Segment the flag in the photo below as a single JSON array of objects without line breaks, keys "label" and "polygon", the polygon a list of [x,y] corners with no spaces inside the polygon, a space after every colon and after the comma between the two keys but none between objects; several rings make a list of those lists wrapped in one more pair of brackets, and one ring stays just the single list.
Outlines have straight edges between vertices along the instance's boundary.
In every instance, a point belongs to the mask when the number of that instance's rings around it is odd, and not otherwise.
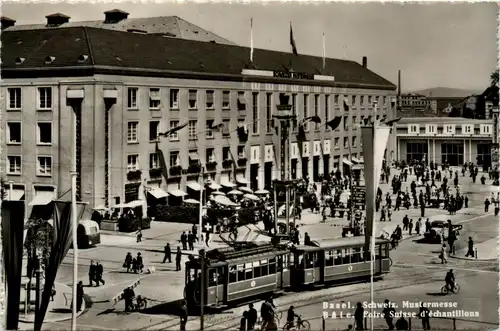
[{"label": "flag", "polygon": [[251,18],[250,25],[251,28],[250,33],[250,62],[253,63],[253,48],[254,50],[253,41],[253,18]]},{"label": "flag", "polygon": [[325,35],[324,32],[322,36],[323,52],[323,69],[325,69],[326,65],[326,46],[325,39]]},{"label": "flag", "polygon": [[311,116],[304,119],[304,122],[309,122],[307,121],[313,122],[317,124],[320,124],[321,122],[321,120],[319,116],[315,115],[313,116]]},{"label": "flag", "polygon": [[290,43],[292,47],[292,51],[294,55],[298,55],[298,54],[295,41],[293,35],[292,23],[290,21]]},{"label": "flag", "polygon": [[342,118],[341,116],[338,116],[326,123],[327,127],[328,126],[333,130],[334,130],[340,125]]},{"label": "flag", "polygon": [[168,179],[168,174],[167,165],[164,156],[163,152],[159,149],[158,142],[156,142],[155,151],[157,155],[158,159],[159,166],[161,170],[161,172],[166,182]]},{"label": "flag", "polygon": [[345,100],[343,101],[344,105],[344,111],[349,111],[349,106]]},{"label": "flag", "polygon": [[18,330],[19,311],[21,287],[22,269],[24,229],[24,209],[25,211],[24,201],[15,201],[5,200],[1,202],[2,230],[2,242],[4,266],[7,289],[6,312],[6,330]]},{"label": "flag", "polygon": [[232,164],[233,170],[234,181],[236,181],[236,174],[237,164],[233,154],[231,150],[231,147],[229,147],[229,153],[232,160]]},{"label": "flag", "polygon": [[237,129],[237,134],[240,142],[242,143],[246,143],[248,140],[248,132],[246,130],[245,126],[239,126]]},{"label": "flag", "polygon": [[172,134],[182,129],[188,125],[188,122],[187,122],[182,125],[175,127],[163,133],[159,133],[158,136],[163,136],[167,137]]},{"label": "flag", "polygon": [[300,124],[298,128],[298,132],[297,137],[298,146],[299,150],[300,158],[302,161],[303,153],[303,142],[307,139],[303,124]]}]

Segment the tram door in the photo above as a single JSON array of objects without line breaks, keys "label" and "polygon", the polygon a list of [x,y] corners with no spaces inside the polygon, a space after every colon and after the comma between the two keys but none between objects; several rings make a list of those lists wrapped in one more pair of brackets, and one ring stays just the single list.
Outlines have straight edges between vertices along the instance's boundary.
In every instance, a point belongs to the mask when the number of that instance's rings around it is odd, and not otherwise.
[{"label": "tram door", "polygon": [[225,269],[222,265],[218,267],[213,267],[208,270],[208,284],[207,305],[218,305],[222,302],[226,302],[227,294],[227,285]]},{"label": "tram door", "polygon": [[293,262],[293,254],[284,254],[282,255],[278,255],[277,258],[277,285],[280,289],[286,288],[290,286],[290,276],[291,272],[290,267],[290,263],[289,261],[291,257],[292,259],[292,264]]}]

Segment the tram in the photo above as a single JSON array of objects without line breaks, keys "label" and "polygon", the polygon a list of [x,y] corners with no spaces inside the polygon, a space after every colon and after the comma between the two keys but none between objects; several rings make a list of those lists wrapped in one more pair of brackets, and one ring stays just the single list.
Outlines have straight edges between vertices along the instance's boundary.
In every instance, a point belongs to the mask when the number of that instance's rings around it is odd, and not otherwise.
[{"label": "tram", "polygon": [[[327,286],[334,282],[353,281],[360,281],[370,277],[370,259],[365,259],[363,252],[365,242],[363,237],[341,238],[318,243],[314,246],[293,246],[251,243],[242,248],[229,248],[217,249],[206,252],[206,258],[205,277],[201,278],[201,266],[199,258],[192,258],[186,262],[184,297],[190,306],[201,306],[201,279],[205,280],[204,306],[221,308],[262,296],[291,289],[299,291],[310,286]],[[376,239],[375,245],[374,276],[381,277],[390,271],[391,263],[389,255],[390,241],[385,239]]]}]

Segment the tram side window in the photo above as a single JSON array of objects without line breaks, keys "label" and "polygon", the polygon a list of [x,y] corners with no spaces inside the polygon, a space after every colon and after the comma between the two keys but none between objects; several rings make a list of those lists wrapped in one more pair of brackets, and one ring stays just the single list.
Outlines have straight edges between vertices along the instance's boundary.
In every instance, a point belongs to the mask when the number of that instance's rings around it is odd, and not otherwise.
[{"label": "tram side window", "polygon": [[343,260],[342,250],[336,250],[336,256],[334,262],[335,265],[341,265]]},{"label": "tram side window", "polygon": [[334,265],[334,258],[336,257],[333,255],[337,253],[334,251],[329,251],[324,253],[326,253],[325,257],[326,256],[325,266],[329,267]]},{"label": "tram side window", "polygon": [[364,248],[362,247],[360,247],[359,250],[360,253],[359,258],[359,262],[364,262],[365,260],[364,252]]},{"label": "tram side window", "polygon": [[266,259],[264,259],[260,261],[261,275],[262,276],[267,276],[268,274],[268,260]]},{"label": "tram side window", "polygon": [[295,255],[294,254],[290,254],[286,256],[288,256],[288,265],[287,269],[290,269],[294,264],[295,259]]},{"label": "tram side window", "polygon": [[295,253],[295,257],[294,258],[295,262],[295,266],[300,268],[304,268],[305,264],[305,253],[301,252],[303,253]]},{"label": "tram side window", "polygon": [[276,272],[276,258],[270,258],[269,261],[269,275],[277,273]]},{"label": "tram side window", "polygon": [[219,285],[224,283],[223,275],[223,271],[222,267],[219,267],[215,268],[209,269],[209,281],[208,279],[209,284],[208,286],[210,287]]},{"label": "tram side window", "polygon": [[245,271],[244,264],[241,264],[237,265],[237,270],[238,276],[237,280],[240,281],[246,280],[245,279]]},{"label": "tram side window", "polygon": [[253,272],[254,278],[261,277],[261,270],[260,261],[254,261],[253,264]]},{"label": "tram side window", "polygon": [[288,264],[288,260],[287,255],[280,255],[278,256],[277,257],[277,271],[280,272],[285,269],[287,269]]},{"label": "tram side window", "polygon": [[307,253],[306,254],[306,268],[308,269],[313,268],[318,266],[317,255],[317,253],[315,252],[309,252]]},{"label": "tram side window", "polygon": [[252,262],[248,263],[245,263],[245,280],[252,279],[253,277],[253,266]]},{"label": "tram side window", "polygon": [[233,283],[237,282],[237,271],[236,266],[230,266],[229,271],[229,283]]},{"label": "tram side window", "polygon": [[351,259],[351,263],[356,263],[360,262],[360,248],[353,248],[352,250]]},{"label": "tram side window", "polygon": [[387,258],[389,256],[388,249],[388,245],[386,244],[381,244],[380,247],[381,248],[377,247],[377,256],[380,249],[381,252],[381,258]]},{"label": "tram side window", "polygon": [[344,249],[343,254],[343,264],[348,264],[352,263],[350,261],[351,249]]}]

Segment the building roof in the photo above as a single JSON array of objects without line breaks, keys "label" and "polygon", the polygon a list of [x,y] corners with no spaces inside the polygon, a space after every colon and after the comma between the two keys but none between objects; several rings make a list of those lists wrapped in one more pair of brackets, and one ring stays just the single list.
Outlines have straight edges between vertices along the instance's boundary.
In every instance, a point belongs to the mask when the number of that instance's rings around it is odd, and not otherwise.
[{"label": "building roof", "polygon": [[477,91],[459,89],[455,88],[440,87],[436,87],[413,92],[433,99],[440,98],[462,98],[472,94],[477,93]]},{"label": "building roof", "polygon": [[491,120],[479,119],[473,119],[457,117],[415,117],[411,118],[402,118],[396,125],[419,124],[476,124],[491,124],[492,122]]},{"label": "building roof", "polygon": [[[6,31],[1,34],[2,48],[2,77],[18,77],[21,71],[25,75],[33,75],[52,70],[51,75],[55,75],[57,70],[81,69],[92,70],[107,73],[103,70],[121,70],[120,74],[158,76],[198,75],[239,80],[246,80],[242,75],[242,69],[275,70],[287,70],[291,62],[294,71],[306,73],[334,76],[336,82],[326,82],[330,86],[352,86],[364,88],[395,90],[395,85],[356,62],[336,59],[326,59],[326,69],[322,71],[322,58],[318,57],[258,49],[254,49],[254,61],[252,65],[249,60],[250,49],[244,47],[151,35],[84,27]],[[319,81],[285,79],[289,83],[297,82],[312,85],[321,85]],[[24,58],[21,64],[15,64],[18,58]],[[79,61],[83,54],[87,56],[86,60]],[[46,61],[47,57],[56,57],[51,61]],[[254,76],[250,81],[257,81]]]},{"label": "building roof", "polygon": [[[6,28],[4,31],[12,31],[49,29],[73,27],[88,27],[120,31],[137,30],[141,30],[150,33],[167,34],[171,37],[194,40],[209,42],[213,40],[217,43],[235,45],[234,43],[211,32],[201,28],[177,16],[163,16],[159,17],[137,18],[127,18],[115,23],[107,23],[103,20],[97,21],[79,21],[63,23],[57,27],[50,27],[45,24],[17,25]],[[105,13],[120,13],[129,14],[118,9],[113,9]],[[48,16],[58,15],[62,15],[67,18],[70,18],[64,14],[57,13]]]}]

